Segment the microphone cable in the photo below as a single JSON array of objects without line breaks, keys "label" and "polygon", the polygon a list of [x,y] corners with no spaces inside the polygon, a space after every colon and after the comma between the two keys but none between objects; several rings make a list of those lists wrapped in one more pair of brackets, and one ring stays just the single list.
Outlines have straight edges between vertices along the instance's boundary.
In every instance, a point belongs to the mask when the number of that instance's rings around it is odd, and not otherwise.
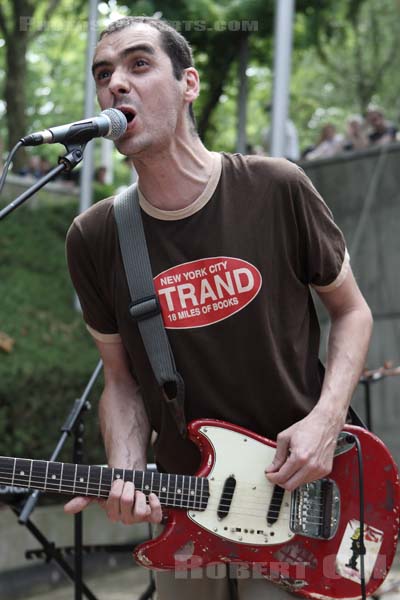
[{"label": "microphone cable", "polygon": [[5,163],[4,167],[3,172],[0,179],[0,194],[1,194],[7,175],[10,165],[16,153],[23,144],[21,141],[18,141],[9,154]]}]

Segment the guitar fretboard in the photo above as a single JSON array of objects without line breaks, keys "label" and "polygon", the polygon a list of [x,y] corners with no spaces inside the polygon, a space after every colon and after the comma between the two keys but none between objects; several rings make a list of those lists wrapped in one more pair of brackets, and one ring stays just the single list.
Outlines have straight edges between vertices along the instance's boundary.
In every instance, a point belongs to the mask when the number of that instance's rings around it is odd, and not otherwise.
[{"label": "guitar fretboard", "polygon": [[136,489],[142,491],[147,495],[153,492],[158,496],[161,504],[166,507],[200,510],[206,510],[209,494],[208,479],[201,477],[159,473],[151,471],[139,471],[98,466],[93,466],[6,457],[0,457],[0,484],[16,486],[56,493],[72,495],[78,495],[107,498],[114,480],[120,479],[133,482]]}]

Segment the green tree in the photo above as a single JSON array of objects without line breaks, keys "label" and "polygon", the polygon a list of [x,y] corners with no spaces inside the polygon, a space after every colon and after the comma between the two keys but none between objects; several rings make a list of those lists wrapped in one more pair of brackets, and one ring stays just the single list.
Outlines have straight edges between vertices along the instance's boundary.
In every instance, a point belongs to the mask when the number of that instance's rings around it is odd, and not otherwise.
[{"label": "green tree", "polygon": [[[29,43],[39,34],[39,30],[31,26],[33,18],[43,10],[46,3],[46,8],[43,13],[45,20],[50,18],[60,0],[54,0],[50,3],[38,2],[31,0],[16,0],[12,2],[5,0],[0,7],[0,30],[5,39],[6,57],[4,96],[7,108],[6,117],[8,136],[8,147],[12,147],[26,132],[26,91],[27,63],[26,56]],[[16,168],[20,167],[25,159],[23,151],[16,157],[15,164]]]},{"label": "green tree", "polygon": [[337,0],[333,12],[323,14],[312,11],[297,15],[293,58],[291,107],[300,132],[303,146],[313,143],[322,124],[330,121],[343,131],[346,119],[351,114],[358,113],[363,115],[369,103],[380,104],[388,117],[395,121],[399,118],[400,104],[398,93],[400,66],[400,57],[396,51],[400,32],[400,4],[391,0],[366,0],[351,3],[346,0]]},{"label": "green tree", "polygon": [[[32,96],[32,87],[28,90],[29,72],[28,50],[41,38],[52,35],[52,25],[54,17],[58,13],[59,22],[71,16],[70,4],[63,0],[2,0],[0,7],[0,32],[5,42],[5,50],[3,88],[3,95],[6,106],[6,119],[7,141],[8,148],[11,149],[20,138],[26,134],[29,120],[28,101]],[[15,156],[14,169],[18,171],[26,162],[24,148]],[[85,0],[80,0],[74,3],[74,18],[78,18],[86,3]],[[46,63],[47,56],[40,56],[40,63]],[[36,78],[34,85],[41,85]]]},{"label": "green tree", "polygon": [[315,30],[315,47],[322,64],[326,66],[337,84],[345,82],[350,94],[356,98],[359,110],[362,114],[374,97],[378,95],[388,74],[394,74],[395,63],[399,64],[398,55],[398,41],[400,37],[400,4],[391,0],[343,0],[335,3],[335,11],[329,20],[315,13],[320,20],[319,26]]}]

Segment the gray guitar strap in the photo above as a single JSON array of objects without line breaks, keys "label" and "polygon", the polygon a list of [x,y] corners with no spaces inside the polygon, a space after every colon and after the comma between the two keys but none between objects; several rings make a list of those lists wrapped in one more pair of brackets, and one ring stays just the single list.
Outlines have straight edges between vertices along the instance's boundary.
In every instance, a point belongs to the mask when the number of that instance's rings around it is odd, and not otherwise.
[{"label": "gray guitar strap", "polygon": [[145,237],[136,183],[114,198],[114,213],[118,230],[119,242],[131,298],[129,312],[133,320],[137,324],[153,371],[181,435],[186,437],[186,424],[184,414],[184,383],[176,368],[174,359],[161,314],[161,310],[153,281],[153,276]]}]

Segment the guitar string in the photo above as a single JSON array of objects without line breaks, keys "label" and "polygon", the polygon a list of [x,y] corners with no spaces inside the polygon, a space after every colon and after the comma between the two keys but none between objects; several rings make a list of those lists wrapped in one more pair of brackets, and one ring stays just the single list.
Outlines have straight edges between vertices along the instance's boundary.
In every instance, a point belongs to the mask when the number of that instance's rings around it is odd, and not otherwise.
[{"label": "guitar string", "polygon": [[[266,517],[266,512],[259,514],[236,510],[231,509],[227,516],[236,516],[241,518],[246,517],[264,520]],[[204,512],[204,511],[194,506],[190,507],[172,503],[169,499],[165,499],[162,503],[167,507],[197,512]],[[283,509],[277,516],[280,523],[284,522],[288,522],[291,520],[290,516],[290,511]],[[43,491],[61,493],[71,493],[70,490],[65,491],[65,489],[60,492],[58,488],[57,489],[45,488],[47,489],[37,488]],[[90,497],[94,499],[107,499],[109,494],[99,494],[97,493]],[[316,517],[317,521],[306,520],[308,525],[322,525],[322,521]],[[217,504],[213,507],[211,503],[208,503],[205,510],[211,510],[217,507]],[[268,524],[265,524],[264,527],[268,527]],[[268,534],[268,530],[264,533]],[[223,520],[220,524],[223,525]],[[250,525],[246,528],[250,528]]]},{"label": "guitar string", "polygon": [[[161,482],[153,482],[151,484],[141,484],[135,486],[140,490],[150,491],[145,486],[152,487],[154,493],[171,495],[188,498],[202,496],[200,497],[208,496],[212,497],[208,490],[195,489],[193,490],[191,484],[178,486],[175,488],[161,489],[165,487]],[[78,476],[70,479],[63,474],[62,482],[83,489],[87,487],[91,489],[98,489],[100,482],[100,478],[96,480],[90,475],[89,480],[79,481]],[[260,492],[252,493],[248,490],[243,490],[243,486],[241,483],[240,488],[240,493],[242,497],[253,499],[259,498],[262,502],[263,507],[266,503],[265,492]],[[52,485],[59,485],[59,479],[52,479],[50,475],[46,476],[43,474],[32,473],[30,480],[34,479],[40,483],[42,478],[44,486],[47,482]],[[13,477],[11,472],[3,472],[4,476],[14,480],[19,479],[21,484],[26,484],[26,479],[30,477],[24,474],[22,477],[19,473],[15,473]],[[270,502],[274,499],[272,493],[269,506],[272,508],[276,507],[280,507],[285,500]],[[102,486],[111,486],[111,481],[104,481],[105,477],[102,477]],[[221,506],[229,506],[231,502],[228,500],[221,501]],[[250,487],[255,487],[256,484],[252,483]],[[184,490],[179,494],[178,489]],[[221,490],[220,499],[223,494]],[[0,467],[0,474],[2,473]]]},{"label": "guitar string", "polygon": [[[30,485],[44,491],[60,493],[69,493],[81,495],[89,494],[91,497],[108,499],[108,493],[104,492],[104,494],[98,492],[98,486],[96,486],[96,491],[92,490],[90,486],[83,482],[75,482],[71,480],[74,484],[69,486],[62,484],[56,483],[51,480],[47,486],[43,482],[44,488],[40,487],[38,482],[32,480]],[[194,495],[182,495],[182,497],[172,499],[167,496],[174,495],[174,492],[162,492],[159,495],[161,503],[176,508],[201,511],[200,507],[196,508],[196,504],[201,505],[205,500],[201,497],[199,498]],[[235,515],[246,516],[265,519],[267,514],[271,517],[276,517],[280,519],[287,514],[291,511],[287,511],[285,506],[276,511],[271,511],[272,505],[267,509],[263,502],[263,511],[261,514],[245,512],[232,508],[230,504],[225,505],[230,509],[228,515]],[[214,502],[209,500],[206,505],[206,509],[209,510],[224,508],[222,503]],[[321,524],[324,520],[317,515],[312,516],[319,521],[312,522],[308,517],[307,523],[311,524]],[[193,506],[182,506],[182,503],[189,500],[193,501]],[[313,510],[309,512],[309,517],[315,510],[315,502]],[[24,484],[27,487],[26,481],[14,483]],[[75,489],[80,486],[84,488],[83,490]],[[247,503],[247,511],[251,508]],[[245,501],[242,494],[242,500]],[[261,506],[259,504],[253,506]],[[9,483],[9,478],[6,482]],[[323,508],[321,503],[320,508]]]},{"label": "guitar string", "polygon": [[[223,479],[214,478],[191,475],[181,475],[169,474],[147,471],[137,471],[115,468],[114,478],[116,480],[115,473],[122,472],[123,477],[120,478],[126,481],[133,481],[125,476],[129,474],[135,473],[135,478],[140,478],[144,472],[143,482],[147,479],[157,478],[164,480],[162,485],[166,484],[165,480],[170,476],[169,485],[174,485],[182,488],[188,482],[180,480],[180,486],[178,478],[190,478],[191,484],[196,484],[201,485],[202,481],[214,484],[219,484],[224,486],[227,478]],[[79,468],[83,467],[79,476],[85,476],[89,475],[89,479],[93,477],[93,472],[94,466],[89,468],[85,465],[78,465]],[[47,470],[46,466],[40,467],[34,465],[35,476],[45,476]],[[240,479],[240,486],[245,485],[251,487],[259,485],[257,482]],[[68,463],[48,463],[54,465],[55,464],[69,468],[75,472],[75,465]],[[105,467],[103,471],[102,477],[108,476],[112,474],[113,468]],[[10,466],[4,466],[5,470],[9,469],[11,473],[14,472],[14,468],[11,464]],[[29,465],[25,465],[27,469],[31,470]],[[15,468],[15,474],[17,477],[18,473]],[[0,473],[2,466],[0,461]],[[269,482],[268,485],[275,486]],[[171,481],[175,477],[175,482]],[[18,469],[22,468],[18,465]],[[96,468],[101,469],[101,467],[95,467]],[[31,459],[25,459],[29,461]]]},{"label": "guitar string", "polygon": [[[169,495],[176,495],[180,489],[184,491],[178,495],[187,497],[198,496],[212,496],[208,489],[202,490],[198,488],[193,490],[191,484],[187,485],[183,485],[175,488],[171,487],[167,490],[164,485],[161,488],[161,482],[154,482],[152,484],[136,484],[136,489],[149,491],[150,485],[155,493],[166,493]],[[98,479],[94,479],[90,475],[89,480],[85,479],[81,481],[76,477],[71,479],[63,475],[62,482],[66,484],[72,483],[81,488],[87,486],[93,488],[98,488],[100,484],[100,479],[102,487],[111,485],[116,478],[112,481],[105,481],[104,477]],[[34,473],[30,478],[40,482],[43,480],[44,486],[46,482],[52,485],[59,485],[60,478],[54,479],[49,475],[47,476]],[[249,490],[243,490],[243,485],[240,485],[240,492],[242,496],[247,496],[250,498],[262,498],[265,504],[265,492],[250,493]],[[20,484],[26,484],[27,479],[29,480],[29,476],[24,474],[22,477],[18,472],[13,477],[9,471],[2,474],[10,480],[14,480],[19,479]],[[284,497],[281,501],[276,501],[274,506],[280,506],[284,500]],[[225,501],[229,504],[230,500]],[[222,496],[223,492],[221,492],[220,497]],[[233,493],[234,496],[236,488]],[[271,493],[271,500],[273,499]]]}]

